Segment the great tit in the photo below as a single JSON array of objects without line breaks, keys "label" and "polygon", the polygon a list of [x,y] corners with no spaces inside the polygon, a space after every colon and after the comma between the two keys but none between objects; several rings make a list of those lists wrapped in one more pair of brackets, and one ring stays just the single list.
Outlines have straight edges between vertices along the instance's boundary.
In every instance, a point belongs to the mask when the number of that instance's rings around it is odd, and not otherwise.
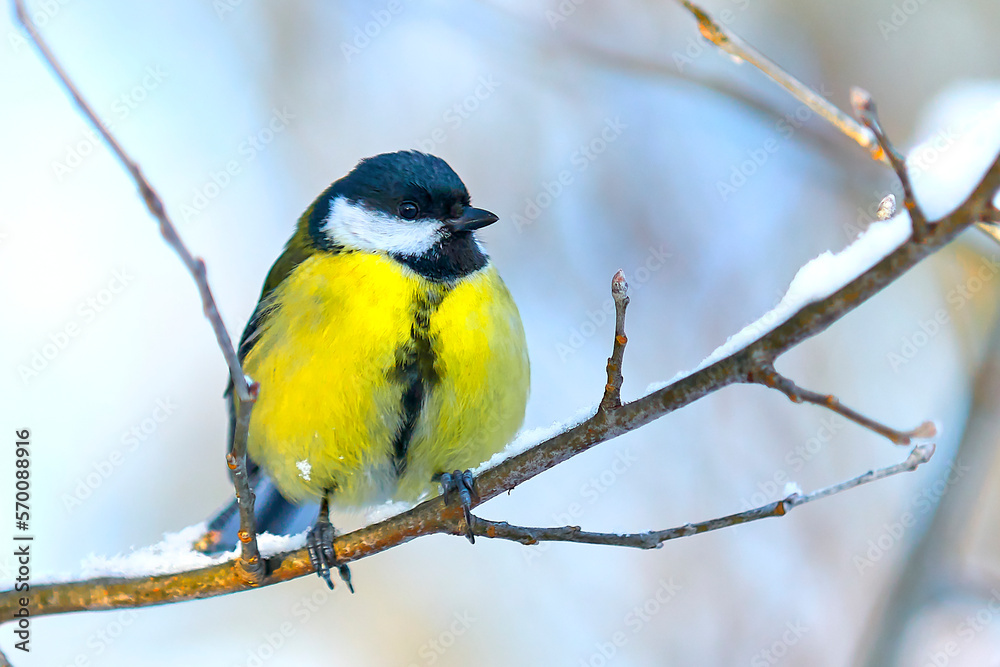
[{"label": "great tit", "polygon": [[[418,152],[406,151],[368,157],[323,192],[299,219],[295,232],[268,274],[258,303],[241,338],[238,354],[246,373],[261,385],[249,426],[248,452],[253,479],[263,470],[286,501],[297,504],[320,501],[320,511],[306,541],[316,571],[331,587],[330,566],[338,566],[349,585],[348,571],[336,563],[328,506],[361,507],[388,500],[417,501],[442,483],[447,494],[457,489],[465,501],[467,523],[471,475],[460,472],[484,462],[508,443],[522,424],[529,388],[529,358],[518,308],[476,236],[475,231],[499,220],[492,212],[472,207],[466,185],[443,159]],[[229,390],[231,444],[238,398]]]}]

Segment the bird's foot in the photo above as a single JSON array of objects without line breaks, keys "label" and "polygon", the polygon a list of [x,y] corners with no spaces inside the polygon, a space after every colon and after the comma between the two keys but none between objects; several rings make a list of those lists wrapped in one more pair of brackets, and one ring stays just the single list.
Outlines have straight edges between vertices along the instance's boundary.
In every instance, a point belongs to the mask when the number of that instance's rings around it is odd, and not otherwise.
[{"label": "bird's foot", "polygon": [[479,503],[480,497],[475,487],[475,479],[470,470],[460,471],[456,470],[451,473],[445,472],[438,475],[436,479],[442,486],[445,502],[452,503],[456,494],[463,510],[466,523],[466,536],[470,542],[474,544],[475,540],[472,527],[474,519],[471,510],[472,502]]},{"label": "bird's foot", "polygon": [[323,511],[313,526],[309,531],[306,542],[309,558],[318,576],[325,581],[330,589],[335,589],[331,577],[331,568],[335,566],[351,593],[354,593],[350,571],[347,565],[338,563],[333,546],[333,541],[337,534],[335,529]]}]

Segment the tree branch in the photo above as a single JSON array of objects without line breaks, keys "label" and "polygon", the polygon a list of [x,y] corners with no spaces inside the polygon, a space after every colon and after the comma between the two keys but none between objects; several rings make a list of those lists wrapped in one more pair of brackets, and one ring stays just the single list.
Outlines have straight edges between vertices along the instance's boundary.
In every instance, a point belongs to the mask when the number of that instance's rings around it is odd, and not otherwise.
[{"label": "tree branch", "polygon": [[[73,99],[79,110],[101,136],[134,180],[148,210],[158,222],[160,232],[165,241],[178,255],[196,283],[201,299],[204,314],[212,326],[216,339],[228,366],[234,391],[239,399],[237,403],[244,405],[241,424],[248,428],[250,412],[257,395],[257,387],[244,374],[232,341],[221,318],[208,281],[205,261],[193,256],[181,238],[166,211],[164,204],[137,164],[126,152],[89,105],[58,61],[27,12],[23,0],[14,0],[16,17],[47,64]],[[237,435],[232,452],[227,454],[227,462],[234,471],[233,478],[241,516],[240,538],[242,546],[241,563],[246,574],[252,580],[258,580],[262,574],[253,511],[254,496],[247,479],[246,464],[246,432]],[[236,443],[240,443],[243,449],[237,449]]]},{"label": "tree branch", "polygon": [[769,363],[759,371],[755,371],[751,377],[757,383],[782,392],[794,403],[809,403],[826,408],[888,439],[895,444],[905,446],[911,444],[913,438],[930,438],[936,436],[936,428],[932,422],[926,421],[913,430],[904,432],[893,429],[842,404],[835,396],[822,394],[801,388],[791,380],[778,373]]},{"label": "tree branch", "polygon": [[796,98],[867,150],[873,159],[881,161],[887,160],[874,134],[820,95],[757,50],[739,36],[727,29],[699,6],[688,0],[676,0],[697,19],[701,35],[723,51],[739,61],[746,61],[756,67],[773,81],[784,88]]},{"label": "tree branch", "polygon": [[[790,92],[793,96],[867,151],[873,159],[892,167],[899,177],[909,202],[913,202],[916,215],[911,215],[918,238],[923,235],[926,220],[918,207],[905,173],[905,162],[897,150],[887,151],[888,141],[880,127],[876,132],[864,114],[860,115],[867,128],[856,121],[825,98],[814,91],[788,72],[762,54],[740,37],[720,24],[712,16],[689,0],[676,0],[698,20],[700,33],[721,50],[740,61],[745,61],[756,67],[770,79]],[[976,221],[978,228],[1000,244],[1000,230],[997,226],[999,216],[995,212]]]},{"label": "tree branch", "polygon": [[784,516],[791,509],[853,488],[898,474],[915,470],[921,465],[929,461],[935,450],[935,445],[927,443],[915,446],[905,461],[882,469],[870,471],[845,482],[820,489],[808,494],[793,493],[781,500],[738,513],[706,521],[658,531],[626,534],[587,532],[576,526],[545,528],[524,527],[477,518],[473,531],[480,536],[516,541],[526,545],[534,545],[543,541],[556,541],[649,549],[658,548],[666,541],[772,517]]}]

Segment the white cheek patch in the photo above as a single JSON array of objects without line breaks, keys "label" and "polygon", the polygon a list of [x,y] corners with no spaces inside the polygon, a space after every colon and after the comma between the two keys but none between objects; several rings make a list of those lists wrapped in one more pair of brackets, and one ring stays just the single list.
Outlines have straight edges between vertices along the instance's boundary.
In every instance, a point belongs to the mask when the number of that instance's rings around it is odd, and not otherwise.
[{"label": "white cheek patch", "polygon": [[442,223],[434,219],[422,219],[406,221],[384,213],[372,211],[360,205],[351,202],[339,196],[333,203],[325,222],[325,233],[334,243],[356,249],[375,252],[382,251],[394,254],[418,256],[432,248],[442,238]]}]

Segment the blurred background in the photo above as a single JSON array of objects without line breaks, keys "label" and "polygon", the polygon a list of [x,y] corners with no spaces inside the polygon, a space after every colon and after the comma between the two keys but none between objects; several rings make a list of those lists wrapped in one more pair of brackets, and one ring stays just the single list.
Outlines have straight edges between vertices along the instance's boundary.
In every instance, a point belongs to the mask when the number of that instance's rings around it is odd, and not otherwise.
[{"label": "blurred background", "polygon": [[[475,203],[502,216],[482,236],[522,311],[532,358],[532,392],[525,428],[545,427],[599,401],[611,339],[609,278],[622,267],[632,286],[624,394],[628,399],[690,367],[777,302],[797,269],[820,252],[843,249],[872,219],[880,198],[898,188],[892,175],[756,71],[722,56],[700,38],[691,17],[672,2],[628,1],[338,2],[46,0],[30,4],[35,19],[80,87],[159,191],[193,252],[205,258],[224,321],[237,338],[296,219],[319,192],[365,156],[412,147],[442,156],[463,176]],[[243,594],[143,610],[76,614],[35,619],[30,656],[14,650],[11,625],[0,627],[0,646],[15,665],[612,665],[983,665],[1000,663],[1000,546],[997,536],[997,304],[1000,249],[971,231],[852,314],[782,358],[778,368],[809,389],[834,393],[849,405],[901,429],[935,418],[943,427],[935,459],[919,470],[806,506],[785,517],[668,543],[654,552],[575,545],[538,546],[440,536],[421,539],[352,565],[357,595],[328,591],[313,577]],[[87,555],[127,553],[206,518],[232,494],[224,464],[226,369],[189,277],[162,241],[128,177],[86,126],[6,13],[0,19],[0,217],[2,470],[12,470],[14,429],[31,428],[35,580],[78,573]],[[531,525],[576,524],[599,531],[658,529],[726,514],[780,498],[789,478],[809,491],[903,459],[906,453],[843,419],[760,388],[732,387],[573,459],[477,510],[484,517]],[[962,137],[966,118],[1000,101],[1000,5],[994,2],[715,0],[705,8],[812,87],[845,108],[851,84],[873,92],[889,135],[903,148],[933,139],[914,175],[920,190],[934,188],[931,165]],[[12,577],[10,550],[3,547],[4,588]],[[348,515],[338,525],[361,525],[365,515]]]}]

